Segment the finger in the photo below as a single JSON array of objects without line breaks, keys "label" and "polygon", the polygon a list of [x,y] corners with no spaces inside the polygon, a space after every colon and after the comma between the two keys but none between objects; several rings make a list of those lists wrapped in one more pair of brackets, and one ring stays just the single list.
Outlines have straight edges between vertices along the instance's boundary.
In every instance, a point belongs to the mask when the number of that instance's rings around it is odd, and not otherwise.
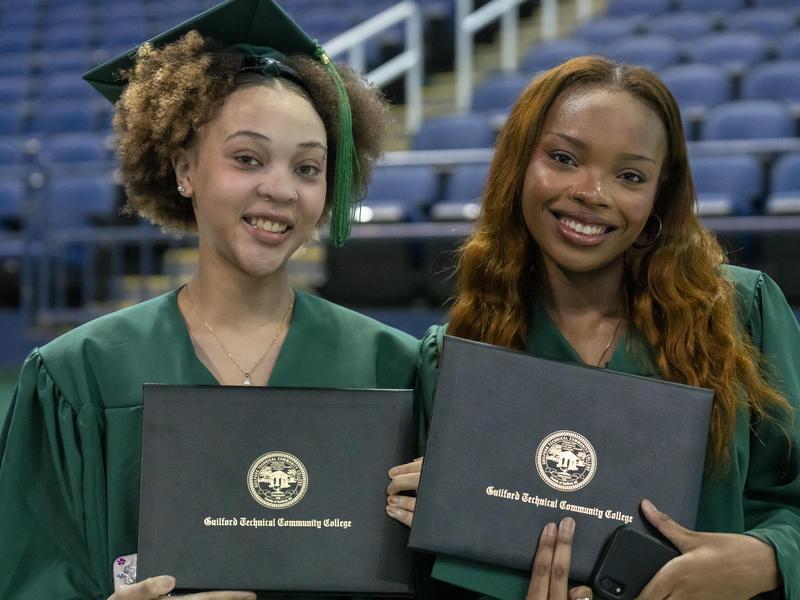
[{"label": "finger", "polygon": [[526,600],[548,600],[549,581],[557,531],[556,523],[548,523],[542,532],[533,562],[530,582],[526,598]]},{"label": "finger", "polygon": [[419,472],[410,474],[398,475],[391,481],[386,491],[388,495],[393,495],[405,491],[411,491],[416,492],[419,486],[420,476]]},{"label": "finger", "polygon": [[568,595],[568,600],[592,600],[593,594],[591,588],[584,586],[579,586],[570,589]]},{"label": "finger", "polygon": [[567,517],[561,520],[558,529],[550,577],[550,593],[549,598],[554,599],[566,599],[568,586],[568,576],[570,567],[572,543],[574,535],[575,525],[575,521],[571,517]]},{"label": "finger", "polygon": [[390,478],[394,478],[400,475],[412,473],[419,473],[421,470],[423,462],[423,458],[416,458],[414,461],[393,467],[388,472]]},{"label": "finger", "polygon": [[163,576],[152,577],[136,583],[122,586],[112,595],[110,600],[150,600],[158,598],[167,594],[175,587],[175,577],[165,575]]},{"label": "finger", "polygon": [[423,461],[424,457],[417,457],[419,458],[415,458],[412,462],[419,462],[421,463]]},{"label": "finger", "polygon": [[694,540],[694,532],[685,528],[670,518],[667,514],[660,511],[648,500],[644,499],[641,503],[641,509],[648,521],[665,537],[676,546],[681,553],[685,553],[695,545]]},{"label": "finger", "polygon": [[387,501],[388,505],[403,510],[414,512],[416,504],[416,498],[412,496],[394,495],[388,496]]},{"label": "finger", "polygon": [[406,510],[391,505],[387,505],[386,510],[387,514],[392,518],[402,523],[408,527],[411,527],[413,520],[414,512]]}]

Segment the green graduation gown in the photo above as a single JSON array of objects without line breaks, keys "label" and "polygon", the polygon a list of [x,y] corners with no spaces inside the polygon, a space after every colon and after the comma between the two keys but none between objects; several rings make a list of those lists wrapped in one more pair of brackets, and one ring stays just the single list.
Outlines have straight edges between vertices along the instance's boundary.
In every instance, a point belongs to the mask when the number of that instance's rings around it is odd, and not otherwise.
[{"label": "green graduation gown", "polygon": [[[800,600],[800,432],[799,419],[783,424],[785,432],[774,426],[763,426],[757,431],[751,431],[749,416],[742,413],[737,420],[731,454],[731,469],[723,475],[707,477],[702,486],[696,529],[700,531],[746,533],[769,543],[775,548],[784,583],[785,597],[789,600]],[[772,369],[775,384],[798,412],[800,408],[800,328],[780,289],[769,277],[759,272],[736,267],[726,267],[727,274],[734,282],[740,298],[740,317],[756,346]],[[530,574],[440,556],[433,567],[433,577],[494,597],[509,600],[524,599]],[[562,335],[540,304],[533,308],[527,351],[545,358],[581,362],[580,358]],[[420,400],[422,405],[420,429],[420,454],[424,453],[425,434],[431,413],[438,360],[445,327],[437,326],[430,329],[422,341],[420,365]],[[607,367],[612,370],[646,376],[655,376],[651,352],[640,338],[637,343],[628,343],[636,333],[623,337]]]},{"label": "green graduation gown", "polygon": [[[92,321],[33,351],[25,362],[0,437],[0,598],[7,600],[70,600],[105,599],[113,592],[112,561],[118,556],[136,552],[142,396],[142,383],[187,384],[218,384],[214,377],[197,358],[174,292]],[[379,388],[414,388],[419,342],[408,335],[312,295],[296,292],[294,316],[268,384],[272,386]]]}]

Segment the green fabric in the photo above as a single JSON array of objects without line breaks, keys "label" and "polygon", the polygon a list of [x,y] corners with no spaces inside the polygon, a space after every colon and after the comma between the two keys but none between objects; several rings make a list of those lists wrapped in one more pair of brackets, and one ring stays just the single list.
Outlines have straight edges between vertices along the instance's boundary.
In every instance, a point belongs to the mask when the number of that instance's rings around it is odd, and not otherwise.
[{"label": "green fabric", "polygon": [[[96,320],[32,352],[25,363],[0,437],[0,598],[7,600],[105,599],[113,592],[112,561],[118,556],[136,552],[142,383],[217,384],[216,380],[197,358],[174,292]],[[272,386],[380,388],[412,388],[415,382],[418,343],[414,338],[358,314],[305,293],[297,292],[293,320],[268,384]]]},{"label": "green fabric", "polygon": [[[784,582],[785,597],[789,600],[800,600],[800,428],[797,421],[783,424],[788,436],[776,426],[763,426],[752,432],[748,415],[741,414],[737,421],[731,453],[731,470],[723,476],[706,477],[702,486],[696,528],[701,531],[746,533],[769,543],[775,548]],[[765,274],[736,267],[726,267],[726,272],[735,284],[740,298],[740,318],[774,374],[774,384],[788,398],[796,412],[800,410],[800,327],[778,286]],[[527,573],[449,558],[439,557],[432,572],[435,578],[504,600],[524,599],[530,577]],[[431,413],[444,325],[430,329],[422,341],[420,360],[420,454],[424,453],[428,419]],[[527,351],[542,357],[579,362],[579,357],[562,335],[542,307],[534,307]],[[611,370],[655,377],[651,351],[635,333],[622,339],[608,366]]]}]

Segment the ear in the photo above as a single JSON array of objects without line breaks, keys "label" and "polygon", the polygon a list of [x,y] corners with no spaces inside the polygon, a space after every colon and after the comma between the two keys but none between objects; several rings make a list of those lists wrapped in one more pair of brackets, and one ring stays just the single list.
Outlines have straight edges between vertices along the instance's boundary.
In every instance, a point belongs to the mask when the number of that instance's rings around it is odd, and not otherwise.
[{"label": "ear", "polygon": [[181,148],[172,156],[172,165],[176,178],[176,185],[184,189],[178,193],[187,198],[191,198],[194,195],[192,183],[192,157],[187,149]]}]

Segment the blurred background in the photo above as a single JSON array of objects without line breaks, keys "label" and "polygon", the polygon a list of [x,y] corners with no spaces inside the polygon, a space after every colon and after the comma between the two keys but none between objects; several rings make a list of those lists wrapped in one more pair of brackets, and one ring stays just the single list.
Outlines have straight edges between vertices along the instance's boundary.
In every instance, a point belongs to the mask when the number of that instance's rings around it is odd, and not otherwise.
[{"label": "blurred background", "polygon": [[[733,263],[765,270],[778,282],[795,308],[800,304],[800,1],[794,0],[288,0],[279,3],[338,60],[351,64],[383,89],[393,103],[393,137],[357,218],[352,239],[341,249],[321,241],[301,249],[290,264],[294,284],[419,336],[429,325],[443,321],[452,291],[453,252],[472,229],[495,136],[515,98],[536,73],[574,56],[593,53],[655,69],[669,87],[682,107],[701,219],[720,236]],[[189,279],[197,262],[194,236],[175,236],[120,212],[125,197],[116,179],[110,132],[111,107],[80,78],[85,72],[216,3],[205,0],[0,0],[0,416],[11,396],[18,368],[30,349],[87,320],[175,288]]]}]

